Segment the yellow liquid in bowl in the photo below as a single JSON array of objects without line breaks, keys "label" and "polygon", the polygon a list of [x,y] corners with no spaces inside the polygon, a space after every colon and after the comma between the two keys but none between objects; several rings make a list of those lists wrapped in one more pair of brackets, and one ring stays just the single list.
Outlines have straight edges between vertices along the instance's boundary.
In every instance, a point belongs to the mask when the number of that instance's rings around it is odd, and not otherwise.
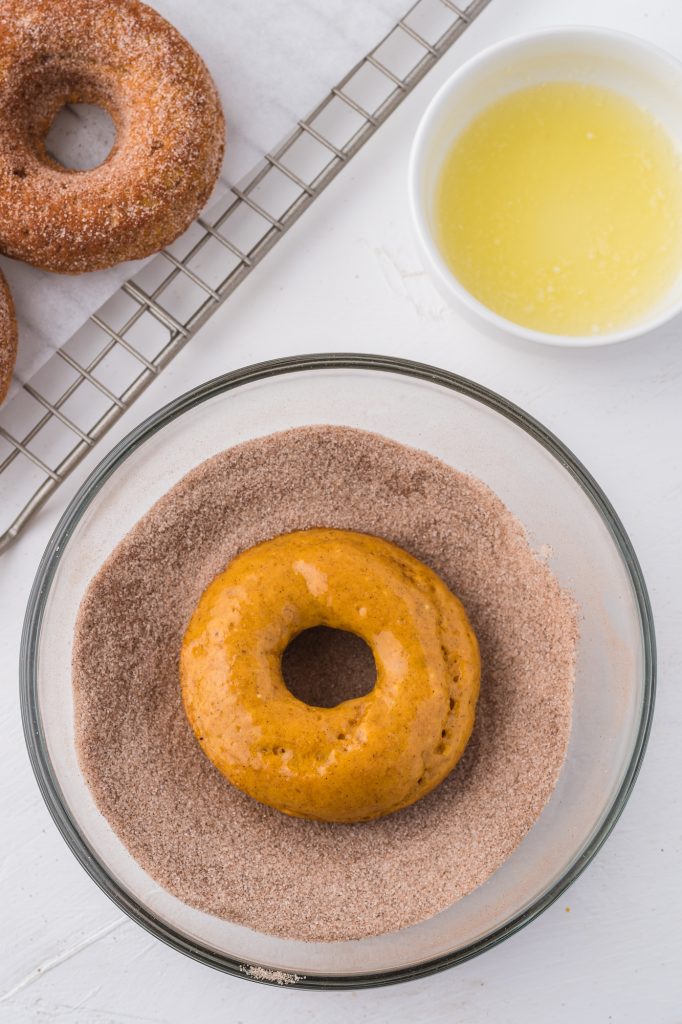
[{"label": "yellow liquid in bowl", "polygon": [[670,137],[653,116],[622,95],[605,88],[578,83],[554,82],[527,88],[501,98],[477,117],[456,140],[444,163],[436,191],[434,210],[437,240],[445,260],[462,285],[483,304],[509,320],[545,332],[569,335],[604,334],[636,322],[660,302],[682,271],[682,168],[679,153]]}]

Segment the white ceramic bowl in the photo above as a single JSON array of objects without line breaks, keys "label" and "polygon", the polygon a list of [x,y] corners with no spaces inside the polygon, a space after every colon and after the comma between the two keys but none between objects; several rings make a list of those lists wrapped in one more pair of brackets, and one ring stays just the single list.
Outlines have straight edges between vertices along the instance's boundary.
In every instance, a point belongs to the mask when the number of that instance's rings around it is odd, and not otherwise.
[{"label": "white ceramic bowl", "polygon": [[610,88],[632,99],[652,113],[682,149],[682,64],[660,49],[631,35],[599,28],[565,27],[513,38],[489,48],[466,63],[440,88],[423,115],[412,147],[409,169],[409,200],[416,235],[425,266],[446,300],[484,320],[496,333],[502,331],[537,342],[563,346],[584,347],[625,341],[655,328],[682,311],[682,271],[666,295],[640,319],[617,331],[595,335],[569,336],[534,330],[498,315],[473,297],[448,267],[434,238],[434,196],[443,162],[455,139],[480,112],[508,93],[548,81],[578,81]]}]

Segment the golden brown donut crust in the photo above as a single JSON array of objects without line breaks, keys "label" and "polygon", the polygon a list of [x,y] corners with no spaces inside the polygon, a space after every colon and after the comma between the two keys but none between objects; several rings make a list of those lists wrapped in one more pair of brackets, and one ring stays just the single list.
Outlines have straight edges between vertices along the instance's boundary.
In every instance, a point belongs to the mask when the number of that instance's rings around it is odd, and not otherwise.
[{"label": "golden brown donut crust", "polygon": [[4,400],[10,384],[16,358],[17,344],[17,326],[13,302],[9,288],[3,274],[0,271],[0,404]]},{"label": "golden brown donut crust", "polygon": [[[462,755],[472,731],[480,679],[478,644],[462,604],[431,569],[397,546],[378,537],[338,529],[313,529],[282,535],[241,553],[205,591],[186,632],[180,656],[181,687],[186,713],[204,753],[233,784],[256,799],[291,815],[333,822],[355,822],[373,819],[405,807],[430,792],[447,776]],[[372,650],[378,672],[372,692],[330,708],[313,707],[297,699],[285,686],[281,670],[281,657],[293,636],[319,624],[360,634]]]},{"label": "golden brown donut crust", "polygon": [[[219,174],[224,150],[225,125],[218,93],[205,64],[184,38],[155,11],[138,0],[4,0],[0,6],[0,251],[52,272],[77,273],[108,267],[125,260],[146,257],[174,241],[189,225],[208,199]],[[46,155],[44,141],[55,115],[67,102],[96,104],[108,110],[118,131],[115,146],[104,164],[86,172],[66,169]]]}]

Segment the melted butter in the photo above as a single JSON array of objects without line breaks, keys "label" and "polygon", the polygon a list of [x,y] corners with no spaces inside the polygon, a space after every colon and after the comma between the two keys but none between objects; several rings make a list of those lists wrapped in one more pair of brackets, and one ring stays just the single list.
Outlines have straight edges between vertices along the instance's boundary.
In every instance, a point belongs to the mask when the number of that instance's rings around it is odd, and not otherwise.
[{"label": "melted butter", "polygon": [[541,331],[571,335],[605,333],[638,321],[662,299],[682,270],[682,172],[680,156],[670,137],[653,117],[624,96],[604,88],[577,83],[555,82],[527,88],[503,97],[477,117],[458,138],[444,163],[434,200],[439,245],[447,262],[464,287],[486,306],[509,320]]}]

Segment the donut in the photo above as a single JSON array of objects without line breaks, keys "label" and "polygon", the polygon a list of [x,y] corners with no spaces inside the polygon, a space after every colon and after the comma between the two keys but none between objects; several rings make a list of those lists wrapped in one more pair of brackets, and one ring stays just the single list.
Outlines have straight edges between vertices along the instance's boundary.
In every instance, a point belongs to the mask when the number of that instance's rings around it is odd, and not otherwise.
[{"label": "donut", "polygon": [[[345,530],[313,529],[282,535],[239,554],[203,593],[185,634],[180,655],[180,685],[187,718],[204,753],[234,786],[261,802],[292,816],[348,824],[373,819],[407,806],[434,789],[459,761],[472,731],[480,677],[478,644],[462,604],[432,570],[392,543],[376,537]],[[328,708],[310,706],[297,699],[284,684],[280,659],[291,640],[301,632],[318,624],[358,634],[371,648],[376,666],[376,683],[370,693]]]},{"label": "donut", "polygon": [[[204,62],[181,35],[155,11],[137,0],[4,0],[0,6],[0,251],[51,272],[78,273],[109,267],[125,260],[147,257],[170,243],[188,227],[209,197],[220,170],[224,147],[225,124],[217,91]],[[92,170],[76,171],[65,168],[46,153],[45,140],[55,115],[67,103],[95,104],[109,112],[116,129],[116,143],[105,162]]]},{"label": "donut", "polygon": [[8,391],[16,358],[17,344],[17,326],[13,302],[9,288],[3,274],[0,271],[0,404],[4,399]]}]

